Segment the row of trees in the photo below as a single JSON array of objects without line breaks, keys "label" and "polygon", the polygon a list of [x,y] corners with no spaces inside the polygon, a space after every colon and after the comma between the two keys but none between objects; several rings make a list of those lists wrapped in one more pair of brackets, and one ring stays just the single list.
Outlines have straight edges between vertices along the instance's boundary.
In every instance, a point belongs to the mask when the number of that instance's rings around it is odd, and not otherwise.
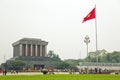
[{"label": "row of trees", "polygon": [[97,51],[89,52],[89,56],[84,59],[80,59],[74,60],[76,59],[71,59],[63,60],[66,62],[73,65],[78,65],[80,61],[81,62],[96,62],[97,60],[97,55],[98,57],[98,62],[105,63],[120,63],[120,51],[115,51],[110,53],[103,49],[104,50],[99,50],[96,52]]},{"label": "row of trees", "polygon": [[120,63],[120,52],[119,51],[115,51],[111,53],[109,53],[105,50],[100,50],[96,52],[90,52],[89,55],[85,60],[87,61],[88,60],[90,62],[96,62],[96,56],[98,56],[98,62],[111,63]]},{"label": "row of trees", "polygon": [[22,68],[26,66],[26,63],[24,61],[20,60],[12,60],[12,61],[4,63],[1,64],[1,68],[11,70],[22,70]]}]

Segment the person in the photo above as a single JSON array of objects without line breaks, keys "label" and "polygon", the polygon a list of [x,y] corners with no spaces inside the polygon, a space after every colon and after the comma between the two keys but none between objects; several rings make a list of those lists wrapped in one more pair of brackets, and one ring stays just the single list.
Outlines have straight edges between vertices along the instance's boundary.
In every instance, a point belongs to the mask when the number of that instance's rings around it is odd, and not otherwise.
[{"label": "person", "polygon": [[3,75],[5,75],[6,77],[7,71],[5,68],[3,71]]},{"label": "person", "polygon": [[12,71],[11,69],[11,74],[14,73],[13,69]]},{"label": "person", "polygon": [[7,72],[6,68],[4,73],[5,75],[6,77]]},{"label": "person", "polygon": [[18,74],[18,70],[16,70],[17,75]]},{"label": "person", "polygon": [[95,69],[95,73],[99,72],[98,71],[96,67]]},{"label": "person", "polygon": [[3,75],[5,75],[4,72],[5,74],[5,70],[3,70]]},{"label": "person", "polygon": [[99,74],[101,74],[101,68],[99,68]]}]

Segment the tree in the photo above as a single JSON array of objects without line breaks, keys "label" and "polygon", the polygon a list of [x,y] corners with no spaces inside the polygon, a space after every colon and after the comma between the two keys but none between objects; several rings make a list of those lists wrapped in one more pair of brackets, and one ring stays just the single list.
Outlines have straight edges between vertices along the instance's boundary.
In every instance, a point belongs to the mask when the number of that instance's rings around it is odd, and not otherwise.
[{"label": "tree", "polygon": [[[86,57],[85,61],[88,59],[90,62],[96,62],[96,59],[97,57],[96,56],[98,55],[98,62],[104,62],[104,63],[106,62],[106,63],[111,63],[112,62],[112,63],[119,63],[120,62],[120,52],[119,51],[115,51],[111,53],[108,53],[106,50],[103,49],[103,50],[99,50],[98,53],[97,52],[91,52],[89,53],[90,54],[89,57]],[[90,57],[90,58],[89,58]]]},{"label": "tree", "polygon": [[120,63],[120,52],[116,51],[115,51],[111,54],[111,58],[112,62]]},{"label": "tree", "polygon": [[71,66],[78,65],[81,60],[70,59],[67,59],[63,61],[65,62],[71,65]]},{"label": "tree", "polygon": [[97,55],[98,57],[98,62],[105,62],[106,61],[105,58],[106,54],[107,56],[107,52],[104,48],[103,50],[93,51],[95,52],[89,52],[89,56],[85,59],[89,59],[87,60],[91,62],[96,62],[97,60]]},{"label": "tree", "polygon": [[20,70],[21,68],[25,67],[26,63],[20,60],[15,60],[11,62],[11,64],[12,68],[16,70]]},{"label": "tree", "polygon": [[49,57],[53,60],[57,61],[61,61],[61,58],[60,60],[59,55],[55,54],[54,51],[50,50],[47,55]]},{"label": "tree", "polygon": [[61,62],[57,64],[55,68],[60,69],[66,69],[70,68],[70,65],[67,63],[63,61],[61,61]]},{"label": "tree", "polygon": [[108,53],[105,57],[106,60],[104,61],[108,62],[112,62],[111,55],[111,53]]}]

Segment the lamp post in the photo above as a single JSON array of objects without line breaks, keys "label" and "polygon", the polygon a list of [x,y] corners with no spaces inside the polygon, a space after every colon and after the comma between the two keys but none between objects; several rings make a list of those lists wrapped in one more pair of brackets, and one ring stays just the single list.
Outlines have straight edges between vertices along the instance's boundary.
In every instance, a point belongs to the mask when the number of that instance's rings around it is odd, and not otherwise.
[{"label": "lamp post", "polygon": [[87,58],[89,56],[88,53],[88,43],[90,43],[90,39],[88,35],[86,35],[84,41],[86,43],[87,49]]},{"label": "lamp post", "polygon": [[[88,52],[88,43],[90,43],[90,39],[88,35],[86,35],[84,41],[86,44],[87,49],[86,47],[87,53],[87,63],[88,61],[88,55],[89,57]],[[88,66],[87,64],[87,73],[89,73],[88,70],[89,72]]]}]

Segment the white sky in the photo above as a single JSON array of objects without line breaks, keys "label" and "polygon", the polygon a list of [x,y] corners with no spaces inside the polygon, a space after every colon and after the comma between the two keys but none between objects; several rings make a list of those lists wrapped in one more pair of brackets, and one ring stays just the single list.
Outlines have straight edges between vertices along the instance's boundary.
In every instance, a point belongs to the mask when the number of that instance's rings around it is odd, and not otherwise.
[{"label": "white sky", "polygon": [[52,50],[57,54],[63,59],[76,59],[80,58],[80,52],[82,58],[86,57],[86,46],[83,40],[86,35],[89,35],[91,41],[89,45],[89,51],[95,51],[95,19],[91,20],[84,23],[82,23],[83,18],[94,8],[95,4],[96,4],[97,9],[96,7],[97,13],[96,11],[97,18],[98,38],[98,49],[105,49],[109,52],[115,51],[120,51],[120,0],[0,0],[0,63],[5,61],[4,60],[4,55],[6,59],[10,59],[11,58],[13,54],[13,50],[12,43],[24,37],[36,38],[40,38],[41,39],[49,42],[48,47],[48,51]]}]

